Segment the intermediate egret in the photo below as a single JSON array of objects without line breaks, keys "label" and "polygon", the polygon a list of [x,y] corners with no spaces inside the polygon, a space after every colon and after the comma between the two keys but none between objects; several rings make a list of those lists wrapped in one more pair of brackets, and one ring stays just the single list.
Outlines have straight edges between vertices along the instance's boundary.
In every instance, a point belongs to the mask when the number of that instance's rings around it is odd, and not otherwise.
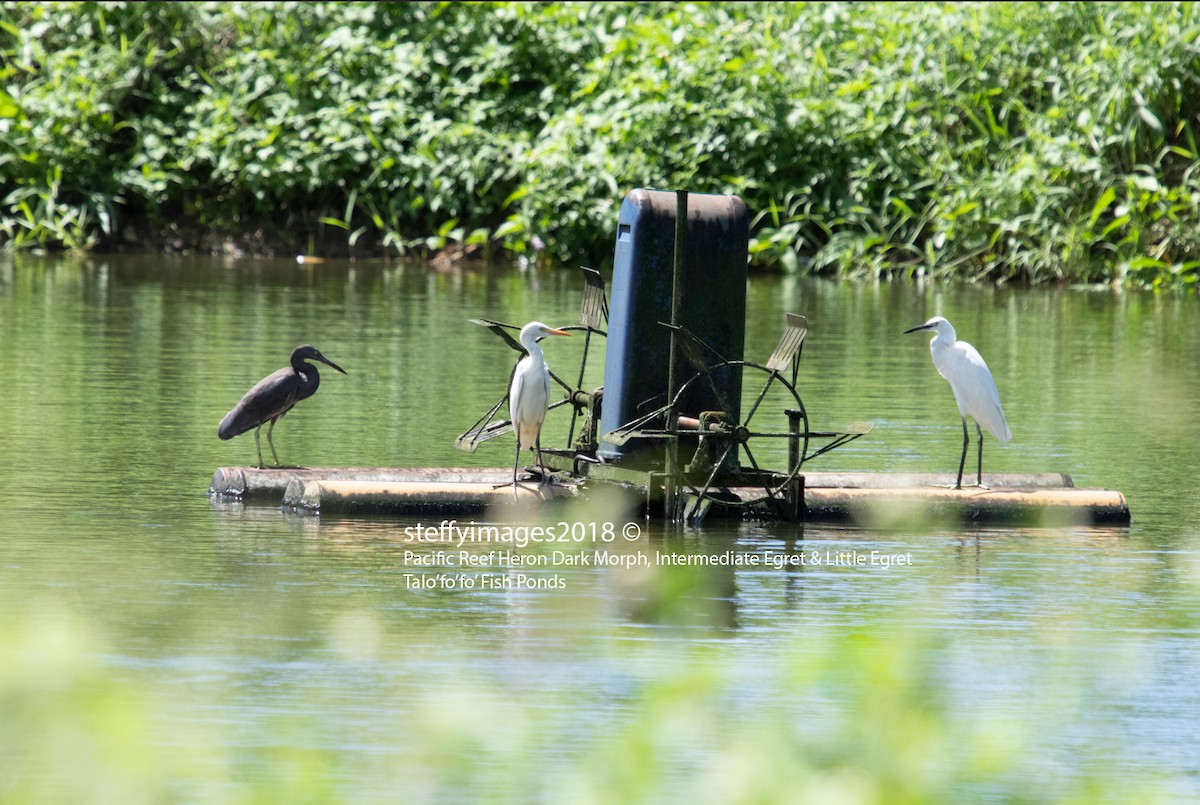
[{"label": "intermediate egret", "polygon": [[547,335],[570,336],[568,332],[550,327],[538,321],[528,323],[522,328],[519,339],[528,354],[518,362],[512,378],[509,396],[509,407],[510,417],[516,437],[516,456],[513,473],[514,497],[517,489],[517,474],[522,448],[534,449],[542,477],[546,475],[540,452],[540,432],[549,407],[551,384],[550,373],[538,341]]},{"label": "intermediate egret", "polygon": [[317,391],[320,380],[318,370],[305,360],[320,361],[344,374],[345,370],[325,357],[314,346],[306,344],[295,348],[291,354],[290,367],[279,369],[254,385],[218,425],[218,437],[225,441],[254,428],[259,467],[265,467],[261,451],[260,430],[262,425],[269,422],[268,442],[277,467],[280,463],[272,441],[272,433],[275,422],[293,408],[296,403],[311,396]]},{"label": "intermediate egret", "polygon": [[1011,432],[1004,416],[995,382],[983,358],[971,344],[957,339],[955,330],[945,318],[936,316],[919,326],[906,330],[904,334],[922,331],[933,331],[935,335],[930,342],[930,349],[934,365],[940,375],[950,383],[963,423],[963,447],[955,489],[962,489],[962,477],[969,438],[966,419],[969,415],[976,424],[978,448],[977,485],[982,486],[982,424],[1000,443],[1007,443],[1011,438]]}]

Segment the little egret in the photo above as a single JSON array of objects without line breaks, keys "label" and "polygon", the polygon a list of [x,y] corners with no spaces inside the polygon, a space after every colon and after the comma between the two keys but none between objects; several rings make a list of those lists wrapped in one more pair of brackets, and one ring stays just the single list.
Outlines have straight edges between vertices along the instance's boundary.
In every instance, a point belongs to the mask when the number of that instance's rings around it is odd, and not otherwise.
[{"label": "little egret", "polygon": [[969,343],[957,339],[955,330],[945,318],[936,316],[922,325],[906,330],[904,334],[922,331],[933,331],[935,335],[930,342],[930,349],[934,365],[940,375],[950,383],[963,423],[963,447],[955,489],[962,489],[962,477],[969,438],[966,419],[969,415],[976,424],[978,449],[977,485],[982,486],[982,424],[1000,443],[1007,443],[1011,438],[1011,432],[1005,418],[994,379],[979,352]]},{"label": "little egret", "polygon": [[514,497],[517,489],[517,475],[522,448],[534,449],[543,479],[546,475],[540,452],[540,432],[549,407],[551,384],[550,373],[537,340],[549,335],[570,336],[565,330],[551,328],[537,320],[526,325],[521,331],[519,340],[528,353],[517,365],[512,378],[509,396],[510,417],[516,436],[516,455],[513,474]]},{"label": "little egret", "polygon": [[253,386],[219,424],[218,435],[221,440],[228,440],[254,428],[259,467],[266,467],[262,457],[259,433],[262,425],[269,422],[268,442],[277,467],[280,463],[272,441],[272,433],[275,421],[286,414],[298,402],[312,396],[317,391],[320,380],[318,370],[305,360],[320,361],[344,374],[345,370],[328,359],[313,346],[307,344],[296,347],[291,354],[290,367],[279,369]]}]

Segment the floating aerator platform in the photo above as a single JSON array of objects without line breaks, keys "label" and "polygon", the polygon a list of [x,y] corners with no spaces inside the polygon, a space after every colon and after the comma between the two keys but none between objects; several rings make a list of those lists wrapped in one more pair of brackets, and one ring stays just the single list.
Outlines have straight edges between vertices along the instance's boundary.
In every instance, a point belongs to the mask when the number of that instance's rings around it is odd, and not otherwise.
[{"label": "floating aerator platform", "polygon": [[[216,497],[268,502],[303,512],[445,516],[485,513],[494,507],[571,500],[600,487],[625,491],[646,516],[697,525],[707,516],[785,520],[852,520],[879,525],[914,520],[1040,524],[1126,524],[1131,517],[1123,494],[1105,489],[1076,489],[1068,475],[1056,474],[984,474],[982,487],[951,488],[953,475],[823,472],[809,465],[824,454],[870,433],[872,424],[859,422],[835,429],[816,428],[800,395],[799,366],[809,323],[803,315],[786,314],[775,350],[760,363],[744,354],[749,225],[746,207],[737,196],[634,190],[624,200],[618,218],[611,295],[598,271],[585,267],[579,324],[563,328],[583,335],[584,349],[577,375],[550,375],[561,394],[550,410],[571,408],[567,445],[541,449],[548,476],[513,493],[511,469],[283,469],[220,468],[209,490]],[[501,414],[508,392],[497,380],[498,401],[454,442],[458,448],[473,453],[480,444],[513,431]],[[591,350],[606,338],[603,387],[582,388]],[[510,348],[523,353],[514,324],[475,319]]]}]

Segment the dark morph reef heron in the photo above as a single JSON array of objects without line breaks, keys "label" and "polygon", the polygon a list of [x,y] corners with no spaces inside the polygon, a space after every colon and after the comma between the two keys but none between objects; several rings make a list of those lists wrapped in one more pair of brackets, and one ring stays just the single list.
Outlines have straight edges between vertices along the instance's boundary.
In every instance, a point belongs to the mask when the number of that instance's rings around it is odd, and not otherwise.
[{"label": "dark morph reef heron", "polygon": [[324,356],[314,346],[306,344],[295,348],[291,355],[290,366],[277,370],[254,385],[241,400],[221,421],[218,428],[219,439],[228,440],[254,428],[259,467],[266,467],[262,456],[259,431],[262,425],[269,422],[268,441],[276,466],[281,466],[271,438],[275,422],[289,411],[300,401],[311,397],[319,388],[320,378],[316,367],[305,361],[312,360],[322,362],[344,374],[345,370]]}]

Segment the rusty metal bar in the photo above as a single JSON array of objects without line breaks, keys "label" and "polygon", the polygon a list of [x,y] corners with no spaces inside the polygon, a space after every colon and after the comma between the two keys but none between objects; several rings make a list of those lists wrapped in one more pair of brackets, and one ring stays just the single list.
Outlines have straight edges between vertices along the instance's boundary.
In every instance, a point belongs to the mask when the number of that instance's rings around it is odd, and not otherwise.
[{"label": "rusty metal bar", "polygon": [[[672,406],[678,389],[677,358],[677,338],[683,295],[683,278],[685,273],[686,255],[688,191],[676,190],[677,202],[673,262],[671,324],[668,369],[667,402]],[[678,467],[678,440],[670,437],[667,442],[665,461],[666,483],[664,493],[665,517],[675,520],[675,502]],[[666,425],[668,432],[673,435],[677,430],[676,411],[669,409]]]},{"label": "rusty metal bar", "polygon": [[[679,415],[676,420],[680,428],[695,430],[697,431],[702,430],[700,419],[691,417]],[[704,430],[715,432],[723,430],[722,425],[718,422],[709,422]]]}]

